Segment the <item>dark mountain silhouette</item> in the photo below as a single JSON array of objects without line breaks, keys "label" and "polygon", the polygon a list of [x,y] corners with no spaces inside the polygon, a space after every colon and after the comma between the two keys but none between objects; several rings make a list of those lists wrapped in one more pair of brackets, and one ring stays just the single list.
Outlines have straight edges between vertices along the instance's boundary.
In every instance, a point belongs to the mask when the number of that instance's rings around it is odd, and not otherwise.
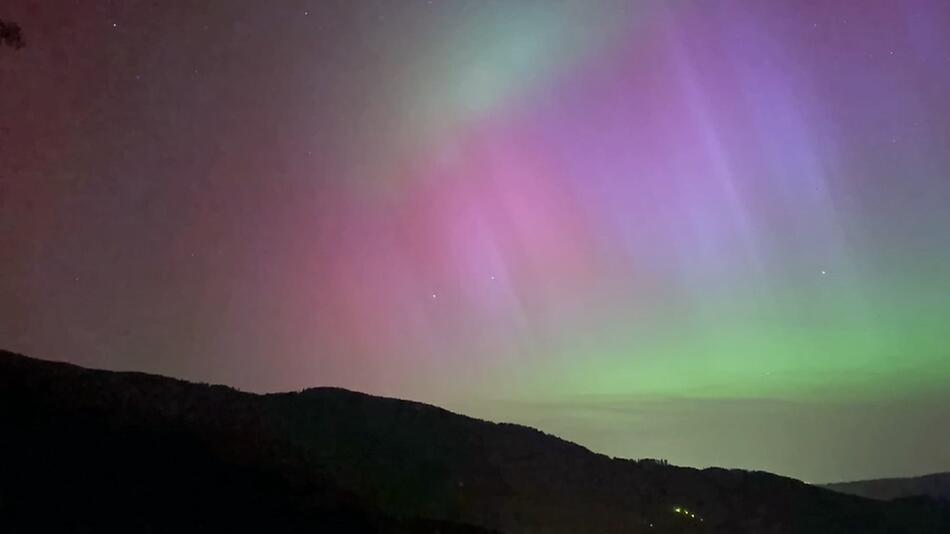
[{"label": "dark mountain silhouette", "polygon": [[386,532],[528,532],[532,533],[635,532],[687,533],[950,532],[950,510],[945,503],[924,499],[881,502],[843,494],[768,473],[733,470],[680,468],[659,462],[613,459],[527,427],[481,421],[423,404],[371,396],[333,388],[316,388],[297,393],[254,395],[221,386],[200,385],[146,374],[97,371],[0,352],[0,504],[0,532],[74,531],[101,532],[231,531]]},{"label": "dark mountain silhouette", "polygon": [[847,494],[882,500],[888,500],[923,496],[935,499],[950,501],[950,472],[915,477],[878,479],[826,484],[823,487]]}]

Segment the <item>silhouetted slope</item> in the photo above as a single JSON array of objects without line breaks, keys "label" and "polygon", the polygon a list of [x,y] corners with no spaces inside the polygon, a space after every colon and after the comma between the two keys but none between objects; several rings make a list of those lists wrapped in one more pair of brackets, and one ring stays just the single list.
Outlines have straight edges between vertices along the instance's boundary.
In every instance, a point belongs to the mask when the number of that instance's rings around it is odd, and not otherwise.
[{"label": "silhouetted slope", "polygon": [[64,530],[112,531],[231,530],[358,532],[476,532],[477,528],[513,532],[950,532],[950,512],[935,502],[879,502],[837,493],[767,473],[715,469],[699,470],[609,458],[530,428],[479,421],[430,406],[329,388],[263,396],[142,374],[95,371],[0,352],[0,423],[7,432],[1,446],[0,531],[33,531],[58,527]]},{"label": "silhouetted slope", "polygon": [[917,477],[878,479],[827,484],[823,485],[823,487],[840,492],[870,498],[884,500],[922,496],[950,501],[950,473],[937,473]]},{"label": "silhouetted slope", "polygon": [[407,515],[398,518],[384,514],[377,507],[335,483],[304,454],[266,431],[262,398],[219,386],[204,386],[145,374],[90,371],[71,365],[38,361],[0,351],[0,428],[5,429],[0,444],[0,532],[253,532],[440,532],[477,533],[485,530]]}]

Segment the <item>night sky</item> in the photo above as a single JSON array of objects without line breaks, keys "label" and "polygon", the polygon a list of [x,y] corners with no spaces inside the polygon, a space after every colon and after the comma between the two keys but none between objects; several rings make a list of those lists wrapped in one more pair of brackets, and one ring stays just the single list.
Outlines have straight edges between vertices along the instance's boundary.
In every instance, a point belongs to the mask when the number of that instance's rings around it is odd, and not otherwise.
[{"label": "night sky", "polygon": [[817,482],[950,471],[950,1],[462,1],[2,1],[0,18],[21,24],[26,48],[0,47],[0,347],[34,356],[101,368],[146,371],[262,392],[330,385],[429,402],[479,417],[529,424],[614,456],[667,458],[671,463],[764,469]]}]

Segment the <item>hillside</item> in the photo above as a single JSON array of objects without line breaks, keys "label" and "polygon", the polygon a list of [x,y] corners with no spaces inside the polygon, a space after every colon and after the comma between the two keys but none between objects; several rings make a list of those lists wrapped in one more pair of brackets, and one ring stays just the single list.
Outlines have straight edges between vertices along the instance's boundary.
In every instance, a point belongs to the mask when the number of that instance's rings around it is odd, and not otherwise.
[{"label": "hillside", "polygon": [[827,484],[822,487],[845,493],[870,498],[884,500],[924,496],[935,499],[950,501],[950,473],[937,473],[916,477],[877,479]]},{"label": "hillside", "polygon": [[950,508],[934,500],[880,502],[843,494],[767,473],[719,469],[700,470],[610,458],[527,427],[481,421],[422,404],[378,397],[332,388],[316,388],[297,393],[254,395],[219,386],[200,385],[146,374],[97,371],[0,352],[0,421],[7,437],[0,442],[0,522],[2,531],[164,531],[229,530],[364,532],[711,532],[950,532]]}]

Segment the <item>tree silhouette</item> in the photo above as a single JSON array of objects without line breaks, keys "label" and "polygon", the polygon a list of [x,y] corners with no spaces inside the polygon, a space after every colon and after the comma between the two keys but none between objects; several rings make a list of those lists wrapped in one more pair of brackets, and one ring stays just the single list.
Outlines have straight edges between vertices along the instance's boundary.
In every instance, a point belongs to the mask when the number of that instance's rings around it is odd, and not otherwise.
[{"label": "tree silhouette", "polygon": [[21,27],[16,23],[0,19],[0,46],[5,45],[9,46],[15,49],[19,49],[24,47],[25,43],[23,39]]}]

